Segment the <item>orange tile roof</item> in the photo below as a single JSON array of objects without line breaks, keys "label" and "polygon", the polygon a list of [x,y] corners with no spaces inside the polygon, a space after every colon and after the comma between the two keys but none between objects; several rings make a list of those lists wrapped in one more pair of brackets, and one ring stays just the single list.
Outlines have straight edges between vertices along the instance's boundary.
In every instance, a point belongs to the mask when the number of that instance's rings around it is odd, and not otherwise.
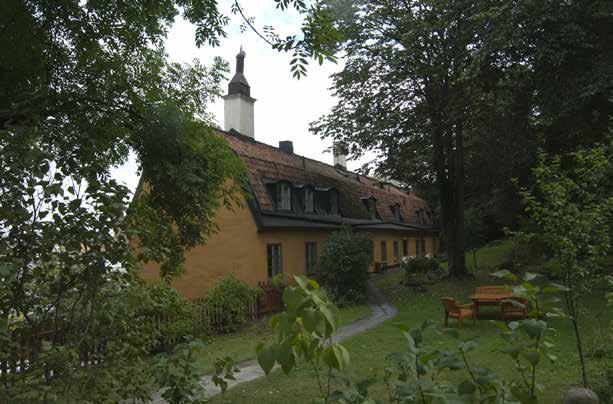
[{"label": "orange tile roof", "polygon": [[[416,211],[420,209],[430,213],[427,203],[413,193],[408,193],[397,187],[388,183],[383,184],[378,180],[347,171],[343,172],[331,165],[301,156],[285,152],[274,146],[259,142],[235,132],[231,133],[219,130],[219,134],[227,140],[233,150],[240,156],[247,167],[254,196],[262,212],[274,212],[274,206],[262,178],[290,181],[295,184],[308,184],[320,187],[331,187],[337,190],[339,194],[339,208],[343,217],[355,219],[369,219],[368,212],[361,198],[376,197],[376,210],[382,221],[393,222],[395,218],[391,206],[396,204],[400,206],[402,218],[405,223],[420,223],[416,216]],[[424,224],[432,224],[431,220],[427,220]]]}]

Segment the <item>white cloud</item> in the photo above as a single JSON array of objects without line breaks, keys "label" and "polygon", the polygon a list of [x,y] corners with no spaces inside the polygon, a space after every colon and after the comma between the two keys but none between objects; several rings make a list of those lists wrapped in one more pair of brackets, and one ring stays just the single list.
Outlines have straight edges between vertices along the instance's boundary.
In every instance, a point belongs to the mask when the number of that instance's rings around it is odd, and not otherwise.
[{"label": "white cloud", "polygon": [[[277,146],[280,140],[293,140],[295,153],[332,164],[332,154],[324,151],[331,146],[331,139],[322,140],[308,131],[309,123],[328,112],[336,102],[328,89],[331,85],[330,75],[342,68],[342,60],[337,64],[326,62],[321,66],[314,62],[309,67],[307,77],[297,80],[292,77],[289,68],[290,55],[272,50],[268,44],[251,31],[241,33],[239,17],[233,16],[227,29],[228,37],[221,40],[221,46],[217,48],[205,47],[197,48],[194,41],[195,26],[179,18],[169,32],[166,44],[166,49],[171,60],[178,62],[191,62],[195,57],[206,65],[210,65],[215,56],[220,56],[230,62],[232,72],[229,78],[233,75],[235,67],[235,57],[241,45],[246,52],[245,67],[245,75],[251,87],[251,96],[257,99],[255,106],[255,138],[259,141]],[[300,17],[295,11],[283,12],[275,10],[273,0],[253,0],[243,2],[248,16],[255,16],[256,26],[273,25],[280,35],[287,35],[298,32],[301,22]],[[136,163],[133,158],[125,165],[115,170],[113,175],[134,190],[138,181],[136,174]],[[219,99],[210,107],[219,124],[223,127],[223,100]],[[229,16],[231,0],[224,0],[220,6]],[[357,169],[362,161],[348,161],[348,169]]]}]

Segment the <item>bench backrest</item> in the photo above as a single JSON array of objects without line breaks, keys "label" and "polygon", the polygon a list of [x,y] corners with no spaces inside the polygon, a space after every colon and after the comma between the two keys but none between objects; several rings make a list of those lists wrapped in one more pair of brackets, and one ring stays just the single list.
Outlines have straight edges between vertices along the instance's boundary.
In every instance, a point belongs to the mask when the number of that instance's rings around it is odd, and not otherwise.
[{"label": "bench backrest", "polygon": [[476,288],[476,294],[479,295],[485,295],[494,296],[507,295],[510,293],[512,293],[511,289],[505,286],[482,286]]},{"label": "bench backrest", "polygon": [[458,308],[456,300],[450,297],[444,297],[440,299],[443,304],[444,308],[447,313],[455,313],[459,312],[459,308]]}]

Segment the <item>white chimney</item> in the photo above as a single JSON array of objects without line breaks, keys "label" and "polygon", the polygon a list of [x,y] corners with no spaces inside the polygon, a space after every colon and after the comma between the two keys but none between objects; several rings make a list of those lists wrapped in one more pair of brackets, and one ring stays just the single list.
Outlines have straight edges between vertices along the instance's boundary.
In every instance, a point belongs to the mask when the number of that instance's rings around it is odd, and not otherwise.
[{"label": "white chimney", "polygon": [[245,53],[241,47],[240,51],[236,57],[236,71],[234,76],[228,86],[228,94],[223,96],[224,102],[224,130],[229,131],[233,129],[246,136],[254,138],[254,104],[256,100],[250,96],[250,87],[244,75],[244,65]]},{"label": "white chimney", "polygon": [[340,168],[344,169],[345,171],[347,168],[346,159],[346,155],[342,153],[342,148],[341,148],[339,143],[334,141],[333,146],[333,153],[334,159],[333,159],[335,167],[340,166]]}]

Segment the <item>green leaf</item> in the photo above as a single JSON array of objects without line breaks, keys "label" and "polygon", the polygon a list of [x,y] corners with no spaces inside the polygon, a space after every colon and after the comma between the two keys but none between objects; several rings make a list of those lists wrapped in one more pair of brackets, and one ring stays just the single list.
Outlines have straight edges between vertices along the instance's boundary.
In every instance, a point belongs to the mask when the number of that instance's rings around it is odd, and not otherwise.
[{"label": "green leaf", "polygon": [[407,348],[409,353],[415,354],[418,352],[415,341],[413,337],[410,332],[403,332],[403,336],[404,335],[407,342]]},{"label": "green leaf", "polygon": [[535,319],[524,320],[520,321],[520,327],[532,338],[537,338],[541,334],[547,329],[547,325],[544,321]]},{"label": "green leaf", "polygon": [[310,289],[311,288],[315,289],[319,288],[319,286],[316,281],[308,279],[307,277],[300,275],[294,275],[294,278],[297,283],[301,289],[305,290],[305,291]]},{"label": "green leaf", "polygon": [[543,287],[542,290],[543,293],[558,293],[567,292],[571,290],[565,286],[556,283],[552,283]]},{"label": "green leaf", "polygon": [[270,346],[266,347],[262,342],[256,347],[257,361],[260,366],[264,371],[267,376],[273,368],[275,363],[275,351],[274,346]]},{"label": "green leaf", "polygon": [[344,370],[348,365],[350,360],[348,351],[340,344],[331,344],[324,352],[323,358],[325,363],[330,367],[334,368],[338,370]]},{"label": "green leaf", "polygon": [[308,298],[306,298],[302,290],[298,288],[292,287],[286,287],[283,293],[283,301],[286,305],[287,311],[290,312],[295,312],[299,310],[302,306],[308,302]]},{"label": "green leaf", "polygon": [[539,277],[542,277],[543,275],[535,273],[527,272],[523,275],[523,280],[527,282],[529,282]]},{"label": "green leaf", "polygon": [[277,360],[280,364],[284,373],[288,375],[295,364],[295,354],[293,350],[292,346],[285,344],[281,345],[277,345],[276,354]]},{"label": "green leaf", "polygon": [[469,380],[465,380],[460,383],[458,387],[458,393],[461,395],[470,395],[474,394],[477,389],[475,385],[470,381]]},{"label": "green leaf", "polygon": [[324,317],[326,321],[326,336],[330,336],[336,331],[338,324],[338,319],[335,314],[333,306],[330,304],[323,304],[318,308]]},{"label": "green leaf", "polygon": [[523,351],[521,355],[534,367],[539,363],[540,359],[540,352],[536,350],[530,350],[526,351]]},{"label": "green leaf", "polygon": [[507,270],[500,270],[489,274],[492,276],[497,278],[515,281],[517,280],[517,276]]},{"label": "green leaf", "polygon": [[317,326],[321,323],[322,317],[320,313],[315,310],[311,308],[306,308],[302,314],[303,324],[305,328],[308,332],[312,332],[316,330]]}]

